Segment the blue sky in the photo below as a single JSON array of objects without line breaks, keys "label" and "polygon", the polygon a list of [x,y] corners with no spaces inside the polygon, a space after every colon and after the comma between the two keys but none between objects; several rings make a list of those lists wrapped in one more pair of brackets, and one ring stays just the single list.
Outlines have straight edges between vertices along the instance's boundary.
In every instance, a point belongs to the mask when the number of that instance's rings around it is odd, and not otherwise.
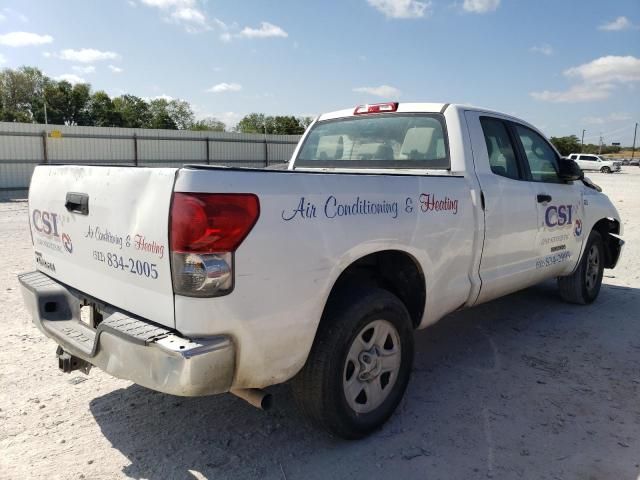
[{"label": "blue sky", "polygon": [[483,106],[514,114],[531,122],[550,135],[580,134],[586,128],[585,141],[596,143],[601,132],[606,142],[632,143],[634,121],[640,121],[640,0],[345,0],[299,1],[287,0],[123,0],[97,1],[75,0],[47,1],[1,0],[0,5],[0,67],[37,66],[50,76],[86,82],[113,95],[130,93],[147,98],[166,96],[189,100],[199,117],[214,116],[232,125],[245,113],[256,112],[304,115],[386,100],[459,102]]}]

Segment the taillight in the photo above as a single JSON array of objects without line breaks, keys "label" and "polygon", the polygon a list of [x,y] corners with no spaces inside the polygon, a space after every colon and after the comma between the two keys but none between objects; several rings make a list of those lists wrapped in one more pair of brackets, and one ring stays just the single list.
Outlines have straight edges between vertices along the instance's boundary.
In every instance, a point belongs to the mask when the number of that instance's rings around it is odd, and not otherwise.
[{"label": "taillight", "polygon": [[374,104],[366,105],[362,105],[355,108],[354,115],[366,114],[375,113],[380,113],[393,112],[397,111],[398,106],[398,102],[388,102],[386,103]]},{"label": "taillight", "polygon": [[233,254],[252,229],[259,217],[259,201],[256,195],[248,194],[174,193],[170,219],[170,240],[172,267],[173,289],[176,294],[199,297],[210,297],[228,294],[233,288]]}]

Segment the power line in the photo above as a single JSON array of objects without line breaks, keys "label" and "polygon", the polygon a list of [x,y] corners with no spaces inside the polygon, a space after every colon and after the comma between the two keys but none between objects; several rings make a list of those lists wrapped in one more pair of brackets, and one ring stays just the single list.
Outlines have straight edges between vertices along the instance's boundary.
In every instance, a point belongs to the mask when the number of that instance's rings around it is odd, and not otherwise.
[{"label": "power line", "polygon": [[598,138],[601,136],[608,136],[614,133],[617,133],[626,130],[630,130],[634,128],[634,124],[632,124],[623,127],[596,135],[589,136],[585,137],[587,139]]}]

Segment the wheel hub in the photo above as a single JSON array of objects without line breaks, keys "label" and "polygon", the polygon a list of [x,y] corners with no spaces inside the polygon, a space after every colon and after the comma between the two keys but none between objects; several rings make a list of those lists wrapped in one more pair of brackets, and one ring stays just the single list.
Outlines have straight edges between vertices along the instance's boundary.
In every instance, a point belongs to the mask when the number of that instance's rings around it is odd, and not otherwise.
[{"label": "wheel hub", "polygon": [[370,381],[379,376],[382,370],[382,364],[380,360],[380,354],[378,348],[374,345],[370,350],[362,351],[358,354],[359,367],[358,378],[362,381]]},{"label": "wheel hub", "polygon": [[597,247],[592,246],[588,253],[587,260],[586,277],[585,279],[587,288],[591,290],[594,288],[597,282],[600,268],[600,256]]},{"label": "wheel hub", "polygon": [[350,407],[357,413],[367,413],[372,411],[385,401],[397,380],[401,365],[401,347],[399,333],[393,324],[381,319],[370,322],[355,337],[346,357],[343,373],[343,387],[345,398]]}]

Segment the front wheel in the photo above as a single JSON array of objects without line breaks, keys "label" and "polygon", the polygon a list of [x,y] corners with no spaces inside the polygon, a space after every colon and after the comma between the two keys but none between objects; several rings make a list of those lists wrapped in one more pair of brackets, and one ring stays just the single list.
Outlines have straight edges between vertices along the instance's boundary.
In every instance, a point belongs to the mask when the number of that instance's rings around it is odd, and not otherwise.
[{"label": "front wheel", "polygon": [[596,231],[592,231],[589,236],[585,250],[578,266],[571,276],[558,277],[558,284],[561,297],[567,302],[579,304],[591,304],[597,297],[601,288],[604,268],[604,245],[601,235]]},{"label": "front wheel", "polygon": [[404,304],[393,293],[377,288],[349,290],[327,306],[313,346],[304,368],[292,381],[294,395],[301,408],[314,422],[336,435],[349,440],[365,436],[381,426],[392,414],[402,398],[408,382],[413,360],[413,331],[410,317]]},{"label": "front wheel", "polygon": [[610,168],[605,166],[606,167],[602,167],[601,170],[602,173],[606,173],[607,174],[612,173]]}]

